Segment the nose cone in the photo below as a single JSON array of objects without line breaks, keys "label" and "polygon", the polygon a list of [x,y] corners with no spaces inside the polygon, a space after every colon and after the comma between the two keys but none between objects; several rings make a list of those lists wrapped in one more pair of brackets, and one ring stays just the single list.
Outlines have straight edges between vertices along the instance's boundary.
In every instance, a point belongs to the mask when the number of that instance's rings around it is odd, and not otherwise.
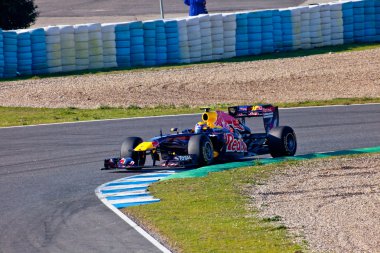
[{"label": "nose cone", "polygon": [[139,144],[134,150],[135,151],[145,151],[149,150],[154,149],[154,147],[153,142],[143,142]]}]

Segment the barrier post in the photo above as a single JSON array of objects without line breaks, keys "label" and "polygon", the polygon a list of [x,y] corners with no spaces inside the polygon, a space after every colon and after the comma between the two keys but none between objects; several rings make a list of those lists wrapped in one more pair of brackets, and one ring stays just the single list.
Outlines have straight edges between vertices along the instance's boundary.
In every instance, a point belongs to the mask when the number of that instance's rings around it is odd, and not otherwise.
[{"label": "barrier post", "polygon": [[164,19],[164,11],[163,4],[163,0],[160,0],[160,5],[161,19]]}]

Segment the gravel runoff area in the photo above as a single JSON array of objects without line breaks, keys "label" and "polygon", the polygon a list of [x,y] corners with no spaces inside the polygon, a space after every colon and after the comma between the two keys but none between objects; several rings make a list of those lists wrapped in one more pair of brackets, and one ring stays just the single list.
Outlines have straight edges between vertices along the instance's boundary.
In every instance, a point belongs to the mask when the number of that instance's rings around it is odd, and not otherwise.
[{"label": "gravel runoff area", "polygon": [[341,97],[380,97],[380,49],[372,49],[363,51],[327,54],[292,58],[243,62],[200,64],[183,67],[169,67],[157,69],[145,69],[134,71],[119,71],[94,75],[92,74],[11,81],[0,81],[0,106],[48,107],[52,108],[63,107],[96,108],[102,105],[126,107],[130,105],[146,106],[165,105],[178,105],[201,106],[221,103],[288,102],[331,99]]},{"label": "gravel runoff area", "polygon": [[289,165],[283,170],[278,171],[266,182],[262,185],[256,186],[250,190],[254,206],[258,207],[262,216],[277,219],[289,229],[301,243],[305,238],[312,252],[380,252],[380,154],[376,155],[366,155],[361,157],[306,161],[299,164]]}]

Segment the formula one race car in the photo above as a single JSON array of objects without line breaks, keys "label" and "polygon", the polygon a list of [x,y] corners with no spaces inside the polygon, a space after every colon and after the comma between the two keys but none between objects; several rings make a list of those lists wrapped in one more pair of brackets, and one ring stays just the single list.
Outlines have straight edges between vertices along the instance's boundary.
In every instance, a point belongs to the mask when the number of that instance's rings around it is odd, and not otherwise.
[{"label": "formula one race car", "polygon": [[[120,157],[108,159],[104,160],[104,169],[140,169],[144,167],[147,155],[151,155],[153,162],[153,166],[156,166],[157,161],[161,161],[161,167],[196,167],[208,165],[216,162],[233,161],[249,156],[269,154],[273,157],[292,156],[295,154],[297,147],[297,142],[294,130],[288,126],[283,126],[279,127],[279,116],[278,107],[268,104],[264,105],[238,106],[228,107],[228,113],[221,111],[211,111],[210,108],[203,108],[202,121],[197,123],[194,128],[184,130],[180,132],[176,129],[171,130],[177,133],[166,135],[161,134],[145,142],[139,137],[129,137],[125,139],[121,146]],[[262,117],[264,125],[265,133],[252,133],[250,129],[246,124],[246,118]]]}]

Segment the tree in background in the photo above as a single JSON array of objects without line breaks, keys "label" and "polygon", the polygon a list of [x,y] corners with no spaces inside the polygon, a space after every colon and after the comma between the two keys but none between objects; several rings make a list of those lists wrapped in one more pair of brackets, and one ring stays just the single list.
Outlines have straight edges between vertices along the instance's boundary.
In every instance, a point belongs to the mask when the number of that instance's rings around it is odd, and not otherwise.
[{"label": "tree in background", "polygon": [[27,28],[36,22],[35,21],[39,14],[37,10],[38,6],[34,4],[34,0],[0,0],[0,28],[4,30],[8,30],[17,29]]}]

